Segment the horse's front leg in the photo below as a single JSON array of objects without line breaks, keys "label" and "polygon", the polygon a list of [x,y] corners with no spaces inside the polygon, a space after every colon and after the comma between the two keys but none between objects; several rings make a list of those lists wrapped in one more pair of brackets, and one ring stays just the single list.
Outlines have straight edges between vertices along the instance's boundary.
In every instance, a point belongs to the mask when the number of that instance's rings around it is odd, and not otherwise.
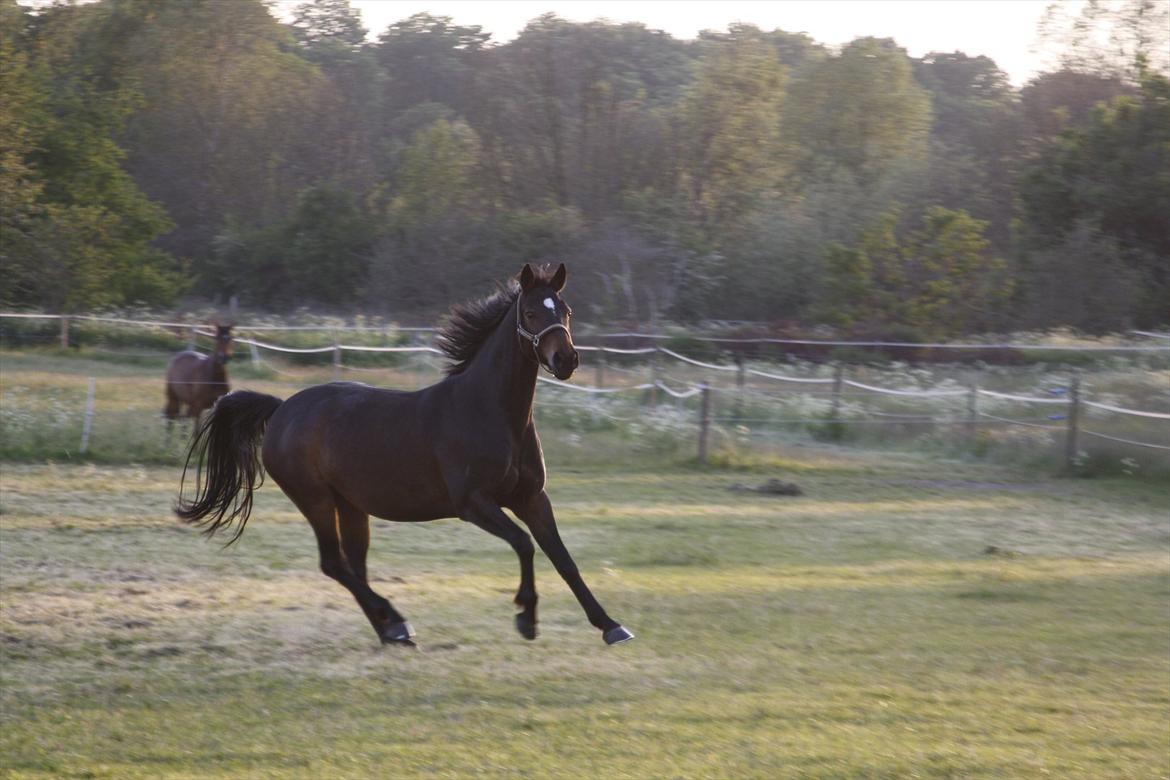
[{"label": "horse's front leg", "polygon": [[508,542],[516,552],[520,565],[520,585],[514,602],[521,610],[515,617],[516,630],[526,639],[533,640],[537,635],[537,623],[536,608],[538,599],[535,587],[533,558],[535,550],[531,538],[490,499],[479,494],[474,494],[467,499],[459,512],[459,517]]},{"label": "horse's front leg", "polygon": [[597,601],[581,577],[577,567],[560,537],[550,502],[545,491],[541,491],[514,507],[517,515],[528,527],[536,541],[573,592],[592,624],[602,631],[605,642],[610,645],[628,641],[634,638],[633,634],[611,618]]}]

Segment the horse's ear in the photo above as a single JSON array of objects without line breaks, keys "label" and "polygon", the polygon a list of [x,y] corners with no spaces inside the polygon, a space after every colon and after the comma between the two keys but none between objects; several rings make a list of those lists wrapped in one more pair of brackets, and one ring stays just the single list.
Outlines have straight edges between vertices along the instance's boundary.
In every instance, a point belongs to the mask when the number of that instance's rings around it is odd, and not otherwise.
[{"label": "horse's ear", "polygon": [[550,284],[553,290],[559,293],[563,290],[567,279],[567,270],[565,264],[561,263],[552,277]]},{"label": "horse's ear", "polygon": [[535,273],[531,267],[531,265],[526,263],[518,276],[522,291],[528,291],[532,286],[536,277]]}]

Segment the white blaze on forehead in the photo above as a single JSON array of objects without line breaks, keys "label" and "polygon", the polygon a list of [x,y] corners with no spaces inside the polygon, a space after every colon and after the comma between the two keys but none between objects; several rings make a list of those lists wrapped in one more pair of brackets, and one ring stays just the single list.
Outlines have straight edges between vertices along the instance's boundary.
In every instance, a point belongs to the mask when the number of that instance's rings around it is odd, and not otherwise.
[{"label": "white blaze on forehead", "polygon": [[543,305],[551,311],[555,313],[556,310],[555,303],[551,297],[543,299]]}]

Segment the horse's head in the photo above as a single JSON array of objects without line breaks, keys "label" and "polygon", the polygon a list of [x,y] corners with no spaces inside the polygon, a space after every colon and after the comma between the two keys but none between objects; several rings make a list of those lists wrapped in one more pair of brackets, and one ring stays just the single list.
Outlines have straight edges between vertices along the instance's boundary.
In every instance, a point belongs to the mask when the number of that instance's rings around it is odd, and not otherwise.
[{"label": "horse's head", "polygon": [[550,277],[535,271],[526,263],[518,278],[521,290],[517,302],[517,334],[521,341],[523,354],[529,355],[560,380],[567,380],[579,365],[579,355],[573,344],[570,328],[571,308],[559,297],[567,279],[567,272],[563,262]]},{"label": "horse's head", "polygon": [[214,353],[216,362],[221,365],[226,364],[231,357],[232,349],[232,325],[221,325],[217,324],[215,340],[216,344]]}]

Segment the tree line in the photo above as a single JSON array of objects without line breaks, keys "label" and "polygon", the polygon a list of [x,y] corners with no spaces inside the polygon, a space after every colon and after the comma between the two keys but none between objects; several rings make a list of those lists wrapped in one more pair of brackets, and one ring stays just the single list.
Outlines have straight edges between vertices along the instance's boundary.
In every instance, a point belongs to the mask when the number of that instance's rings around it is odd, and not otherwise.
[{"label": "tree line", "polygon": [[1072,35],[1103,20],[1100,3],[1046,40],[1065,51],[1061,63],[1017,90],[990,58],[957,52],[911,57],[891,39],[859,38],[835,50],[801,34],[737,24],[686,42],[638,24],[573,23],[549,14],[533,19],[514,41],[496,46],[480,28],[421,13],[392,25],[371,41],[349,0],[312,0],[284,24],[259,0],[113,0],[30,9],[0,0],[0,303],[60,311],[238,296],[244,306],[279,311],[301,307],[386,314],[433,313],[530,262],[566,261],[574,272],[574,302],[591,320],[762,320],[793,328],[828,323],[843,333],[917,338],[1064,325],[1092,332],[1167,324],[1170,314],[1170,91],[1164,59],[1165,4],[1136,0],[1109,9],[1103,22],[1130,43],[1101,56],[1096,36]]}]

